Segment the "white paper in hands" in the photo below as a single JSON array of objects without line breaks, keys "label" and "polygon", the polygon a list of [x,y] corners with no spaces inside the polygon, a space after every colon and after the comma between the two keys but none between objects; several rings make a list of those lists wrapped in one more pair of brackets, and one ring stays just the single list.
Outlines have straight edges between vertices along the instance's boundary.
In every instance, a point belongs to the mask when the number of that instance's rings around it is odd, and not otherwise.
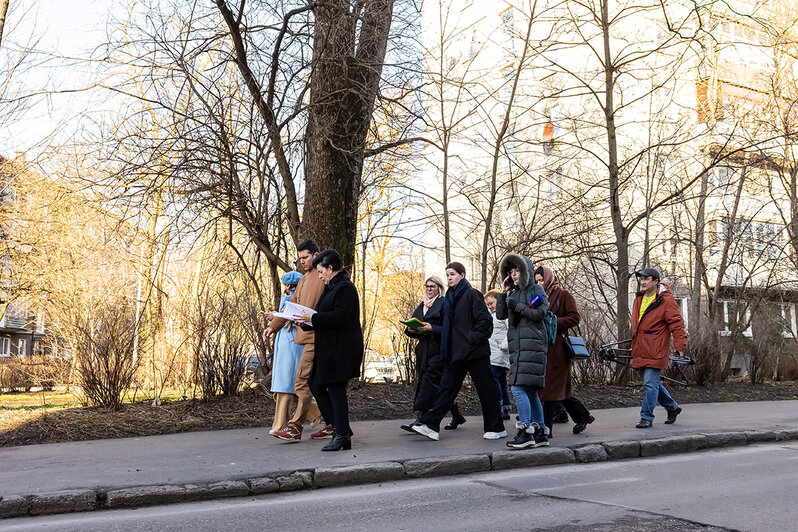
[{"label": "white paper in hands", "polygon": [[[273,316],[283,318],[291,321],[295,321],[295,316],[303,313],[304,312],[309,312],[312,314],[316,314],[315,310],[305,306],[297,304],[287,300],[281,312],[274,312]],[[312,325],[312,323],[308,321],[303,324]]]}]

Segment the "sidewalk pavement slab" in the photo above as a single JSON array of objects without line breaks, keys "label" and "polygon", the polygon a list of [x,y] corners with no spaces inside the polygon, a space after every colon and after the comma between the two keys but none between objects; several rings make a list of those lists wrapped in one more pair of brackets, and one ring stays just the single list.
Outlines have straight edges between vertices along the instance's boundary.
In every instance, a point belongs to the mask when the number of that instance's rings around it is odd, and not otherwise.
[{"label": "sidewalk pavement slab", "polygon": [[[442,431],[438,443],[400,430],[398,424],[411,420],[353,422],[353,449],[326,454],[319,450],[328,440],[312,441],[306,437],[300,443],[288,444],[268,435],[268,427],[184,433],[158,436],[0,448],[0,516],[31,514],[43,506],[60,512],[214,497],[275,492],[352,483],[385,481],[408,477],[439,475],[580,461],[585,462],[697,450],[712,447],[798,438],[798,401],[772,401],[766,402],[687,404],[675,425],[663,425],[665,411],[659,408],[653,429],[634,429],[639,417],[639,408],[593,410],[596,421],[582,434],[572,435],[571,424],[556,424],[550,447],[510,452],[503,441],[483,440],[481,417],[472,417],[456,431]],[[145,502],[136,502],[136,490],[148,492]],[[68,504],[66,495],[53,502],[53,493],[65,493],[72,498]],[[513,422],[505,424],[512,433]]]}]

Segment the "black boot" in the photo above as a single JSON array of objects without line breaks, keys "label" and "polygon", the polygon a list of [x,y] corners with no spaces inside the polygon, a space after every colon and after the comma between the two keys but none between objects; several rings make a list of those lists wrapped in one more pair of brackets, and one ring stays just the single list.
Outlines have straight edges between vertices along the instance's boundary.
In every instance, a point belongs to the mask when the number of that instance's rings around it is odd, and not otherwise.
[{"label": "black boot", "polygon": [[336,432],[333,436],[332,440],[320,450],[324,451],[328,451],[351,450],[351,435],[343,435]]}]

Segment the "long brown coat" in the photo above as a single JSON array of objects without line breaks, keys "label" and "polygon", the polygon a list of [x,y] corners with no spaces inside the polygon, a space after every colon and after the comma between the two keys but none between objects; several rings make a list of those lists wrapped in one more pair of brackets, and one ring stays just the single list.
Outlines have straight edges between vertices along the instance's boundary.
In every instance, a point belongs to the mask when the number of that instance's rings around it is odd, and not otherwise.
[{"label": "long brown coat", "polygon": [[549,296],[550,304],[550,311],[557,316],[557,334],[555,344],[548,347],[545,388],[540,391],[539,398],[543,401],[558,401],[573,396],[571,381],[571,371],[572,361],[566,357],[562,335],[566,333],[568,328],[579,325],[580,319],[575,300],[569,292],[556,286],[552,288]]},{"label": "long brown coat", "polygon": [[670,362],[671,334],[673,338],[674,349],[683,353],[686,348],[687,339],[683,319],[679,309],[668,286],[661,283],[656,298],[646,309],[641,319],[638,321],[642,299],[642,293],[638,292],[633,304],[632,313],[632,368],[648,368],[666,369]]}]

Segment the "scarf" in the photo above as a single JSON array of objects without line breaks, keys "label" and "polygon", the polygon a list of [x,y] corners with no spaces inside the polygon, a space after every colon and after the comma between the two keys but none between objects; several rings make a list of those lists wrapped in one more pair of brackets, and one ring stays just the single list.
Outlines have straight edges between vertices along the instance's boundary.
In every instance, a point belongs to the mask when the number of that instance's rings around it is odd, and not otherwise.
[{"label": "scarf", "polygon": [[441,353],[446,364],[449,364],[451,360],[451,349],[450,340],[454,318],[454,308],[457,302],[460,298],[471,286],[466,279],[462,279],[455,287],[449,289],[444,297],[444,307],[445,311],[442,325],[441,340]]},{"label": "scarf", "polygon": [[550,306],[549,311],[555,314],[559,306],[559,297],[561,289],[558,278],[557,277],[550,268],[544,267],[543,270],[543,280],[541,284],[548,298]]},{"label": "scarf", "polygon": [[431,299],[427,299],[426,294],[423,300],[423,308],[422,315],[425,316],[427,312],[431,307],[437,299],[437,298],[441,296],[437,295]]}]

